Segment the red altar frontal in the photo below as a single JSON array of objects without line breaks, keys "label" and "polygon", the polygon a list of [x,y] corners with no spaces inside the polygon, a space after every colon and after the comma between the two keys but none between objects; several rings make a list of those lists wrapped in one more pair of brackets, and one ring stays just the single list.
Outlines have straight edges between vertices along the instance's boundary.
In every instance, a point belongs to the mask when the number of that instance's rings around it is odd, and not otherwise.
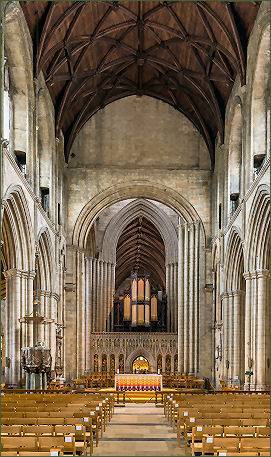
[{"label": "red altar frontal", "polygon": [[162,391],[162,375],[154,374],[115,374],[115,387],[116,391]]}]

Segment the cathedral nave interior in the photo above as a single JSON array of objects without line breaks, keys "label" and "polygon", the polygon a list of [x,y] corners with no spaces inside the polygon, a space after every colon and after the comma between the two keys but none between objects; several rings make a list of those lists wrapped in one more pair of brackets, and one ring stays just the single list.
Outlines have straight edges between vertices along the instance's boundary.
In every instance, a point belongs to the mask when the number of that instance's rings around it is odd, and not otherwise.
[{"label": "cathedral nave interior", "polygon": [[270,6],[268,1],[245,2],[65,1],[29,1],[1,1],[2,64],[1,93],[2,112],[1,129],[2,208],[1,221],[1,384],[3,404],[2,455],[109,455],[222,455],[268,455],[270,366],[269,260],[270,210]]}]

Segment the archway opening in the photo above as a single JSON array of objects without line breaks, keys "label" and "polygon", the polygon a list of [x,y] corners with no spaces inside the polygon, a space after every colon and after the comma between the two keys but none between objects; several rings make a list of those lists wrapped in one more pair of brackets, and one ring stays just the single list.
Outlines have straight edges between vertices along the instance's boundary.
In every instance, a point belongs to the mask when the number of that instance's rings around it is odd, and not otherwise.
[{"label": "archway opening", "polygon": [[142,356],[139,356],[135,358],[132,364],[132,373],[149,373],[150,371],[150,367],[149,362],[146,358]]},{"label": "archway opening", "polygon": [[131,221],[124,229],[118,241],[116,253],[115,295],[114,308],[114,330],[117,331],[166,331],[166,309],[165,294],[166,290],[165,257],[165,246],[162,238],[158,230],[153,223],[146,218],[140,216]]}]

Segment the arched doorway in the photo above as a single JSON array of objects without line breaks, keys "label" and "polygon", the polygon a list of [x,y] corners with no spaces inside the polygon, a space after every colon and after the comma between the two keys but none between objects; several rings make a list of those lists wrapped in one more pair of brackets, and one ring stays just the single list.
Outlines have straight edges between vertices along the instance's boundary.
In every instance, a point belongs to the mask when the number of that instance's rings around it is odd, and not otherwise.
[{"label": "arched doorway", "polygon": [[143,356],[139,356],[135,358],[132,364],[132,373],[149,373],[150,369],[149,361],[144,357]]}]

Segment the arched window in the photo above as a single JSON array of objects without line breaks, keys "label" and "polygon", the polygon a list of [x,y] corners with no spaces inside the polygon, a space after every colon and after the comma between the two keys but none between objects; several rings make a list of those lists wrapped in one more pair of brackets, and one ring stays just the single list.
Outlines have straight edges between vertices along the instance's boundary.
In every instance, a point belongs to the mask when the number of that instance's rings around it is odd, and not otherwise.
[{"label": "arched window", "polygon": [[269,90],[269,75],[270,49],[270,34],[269,27],[267,27],[262,36],[256,61],[255,69],[253,77],[251,107],[251,140],[253,164],[253,178],[256,178],[261,168],[268,151],[269,144],[270,124],[270,108],[268,96]]}]

